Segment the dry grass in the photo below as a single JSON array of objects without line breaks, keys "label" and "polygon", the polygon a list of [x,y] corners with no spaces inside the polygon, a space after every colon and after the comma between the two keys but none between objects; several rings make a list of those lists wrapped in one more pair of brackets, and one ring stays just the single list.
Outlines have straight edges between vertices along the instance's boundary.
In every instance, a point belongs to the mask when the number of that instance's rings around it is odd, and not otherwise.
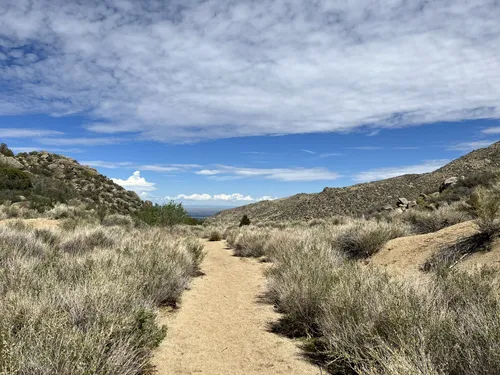
[{"label": "dry grass", "polygon": [[240,234],[235,241],[234,250],[235,255],[243,257],[260,257],[265,255],[265,246],[268,239],[268,230],[264,230],[255,228],[248,229],[242,229]]},{"label": "dry grass", "polygon": [[155,319],[157,306],[164,304],[175,304],[195,273],[203,256],[200,243],[192,239],[181,239],[155,229],[126,231],[120,228],[78,228],[74,231],[22,229],[13,227],[0,227],[0,366],[2,374],[145,374],[151,371],[149,363],[151,352],[165,335],[166,328],[157,326]]},{"label": "dry grass", "polygon": [[464,211],[462,203],[458,202],[448,206],[444,206],[435,211],[414,209],[409,210],[402,214],[396,216],[392,216],[392,221],[406,223],[412,226],[414,232],[418,234],[432,233],[440,230],[446,227],[473,219],[471,215]]},{"label": "dry grass", "polygon": [[[389,239],[410,233],[412,229],[400,222],[383,223],[361,220],[349,220],[340,225],[317,223],[281,229],[249,228],[227,231],[228,243],[247,244],[245,249],[252,249],[253,244],[258,244],[256,254],[260,256],[264,253],[274,263],[267,273],[268,283],[267,299],[285,316],[273,329],[288,335],[306,337],[304,348],[333,374],[394,375],[404,374],[435,375],[487,375],[500,373],[500,320],[498,316],[500,305],[499,273],[485,268],[470,274],[455,270],[439,271],[432,274],[427,284],[418,284],[413,280],[404,280],[391,277],[379,270],[348,259],[373,254]],[[240,255],[253,254],[253,250],[243,253],[236,248],[235,253]]]}]

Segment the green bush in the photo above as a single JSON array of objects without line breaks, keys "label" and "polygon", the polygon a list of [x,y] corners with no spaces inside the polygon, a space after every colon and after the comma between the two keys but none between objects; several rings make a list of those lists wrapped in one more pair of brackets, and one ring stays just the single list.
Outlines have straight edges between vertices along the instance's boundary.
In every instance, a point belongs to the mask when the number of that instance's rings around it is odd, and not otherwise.
[{"label": "green bush", "polygon": [[14,157],[14,153],[8,147],[5,143],[1,143],[0,146],[0,154],[1,154],[7,157]]},{"label": "green bush", "polygon": [[481,187],[477,189],[468,201],[469,206],[469,210],[475,217],[480,231],[490,236],[496,236],[500,231],[500,186],[490,189],[483,188]]},{"label": "green bush", "polygon": [[15,168],[11,168],[3,166],[0,166],[0,190],[26,190],[32,188],[32,182],[28,174],[20,170]]},{"label": "green bush", "polygon": [[242,226],[246,226],[251,224],[250,220],[246,214],[241,218],[239,226],[242,227]]},{"label": "green bush", "polygon": [[186,211],[183,207],[181,203],[177,204],[173,202],[169,202],[168,204],[162,205],[157,204],[151,205],[146,205],[136,214],[137,218],[141,220],[149,225],[156,226],[170,226],[184,223],[189,217]]}]

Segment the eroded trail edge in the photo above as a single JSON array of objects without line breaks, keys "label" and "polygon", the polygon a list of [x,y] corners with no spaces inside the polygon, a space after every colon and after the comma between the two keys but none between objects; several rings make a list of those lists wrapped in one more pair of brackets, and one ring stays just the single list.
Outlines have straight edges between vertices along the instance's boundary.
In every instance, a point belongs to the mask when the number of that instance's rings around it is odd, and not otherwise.
[{"label": "eroded trail edge", "polygon": [[224,242],[207,242],[205,246],[206,256],[201,268],[205,275],[194,280],[191,289],[183,295],[181,308],[176,313],[167,313],[161,317],[161,323],[167,325],[168,329],[167,337],[155,353],[154,361],[159,375],[188,374],[207,374],[211,375],[240,374],[287,374],[296,375],[321,374],[320,369],[302,358],[300,350],[295,342],[268,331],[268,323],[277,320],[279,316],[270,305],[259,303],[258,298],[265,290],[266,281],[263,272],[266,265],[253,260],[234,257],[231,250],[226,249]]}]

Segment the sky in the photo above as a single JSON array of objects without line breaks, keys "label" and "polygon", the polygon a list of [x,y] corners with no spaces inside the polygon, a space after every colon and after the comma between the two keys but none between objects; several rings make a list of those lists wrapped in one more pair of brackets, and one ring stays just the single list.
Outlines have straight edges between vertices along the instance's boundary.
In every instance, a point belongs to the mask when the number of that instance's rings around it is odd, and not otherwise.
[{"label": "sky", "polygon": [[0,139],[17,152],[43,150],[64,154],[94,168],[126,188],[158,203],[173,200],[189,205],[239,205],[301,193],[319,192],[325,187],[345,186],[410,173],[429,172],[468,152],[500,140],[500,3],[488,0],[382,1],[298,1],[185,0],[161,1],[92,0],[4,0],[0,2]]}]

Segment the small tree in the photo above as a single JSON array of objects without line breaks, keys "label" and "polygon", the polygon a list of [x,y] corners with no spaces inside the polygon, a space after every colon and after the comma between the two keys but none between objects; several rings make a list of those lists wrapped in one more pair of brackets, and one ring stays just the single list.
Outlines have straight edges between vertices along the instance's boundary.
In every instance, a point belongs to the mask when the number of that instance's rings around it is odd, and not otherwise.
[{"label": "small tree", "polygon": [[5,143],[1,143],[0,146],[0,154],[1,154],[8,157],[14,157],[14,153],[8,147]]},{"label": "small tree", "polygon": [[251,222],[247,215],[245,213],[242,218],[239,225],[240,227],[250,225],[251,223]]}]

